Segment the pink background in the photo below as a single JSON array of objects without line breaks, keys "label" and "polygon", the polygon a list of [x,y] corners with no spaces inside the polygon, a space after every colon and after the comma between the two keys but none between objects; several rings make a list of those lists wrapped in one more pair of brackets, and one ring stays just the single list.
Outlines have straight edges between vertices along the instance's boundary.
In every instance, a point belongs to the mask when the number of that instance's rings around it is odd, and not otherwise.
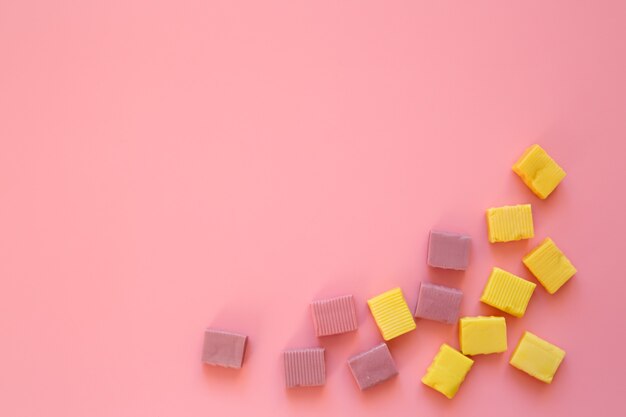
[{"label": "pink background", "polygon": [[[0,0],[0,415],[7,416],[281,416],[448,416],[556,416],[623,415],[626,365],[623,353],[626,279],[624,275],[626,110],[626,3],[622,1],[391,1],[58,1]],[[381,340],[364,300],[399,285],[413,308],[420,279],[463,288],[462,315],[498,314],[477,300],[494,264],[532,280],[519,259],[544,237],[551,236],[580,270],[554,297],[538,287],[524,319],[508,317],[509,352],[481,357],[452,402],[418,382],[442,341],[458,347],[456,327],[420,320],[417,330],[389,343],[401,373],[395,380],[368,392],[359,392],[345,364],[347,358]],[[526,328],[564,348],[568,354],[552,385],[545,385],[507,365],[519,337]],[[532,143],[541,143],[569,174],[549,200],[539,201],[510,170],[512,163]],[[358,303],[359,332],[316,341],[307,305],[312,299],[353,292]],[[532,202],[537,237],[527,242],[488,245],[483,211],[491,206]],[[444,273],[426,268],[427,233],[431,227],[470,233],[474,238],[471,266],[466,273]],[[327,385],[320,389],[284,390],[281,350],[319,344],[327,348]],[[249,352],[240,371],[201,366],[200,355],[204,327],[210,325],[249,333]]]}]

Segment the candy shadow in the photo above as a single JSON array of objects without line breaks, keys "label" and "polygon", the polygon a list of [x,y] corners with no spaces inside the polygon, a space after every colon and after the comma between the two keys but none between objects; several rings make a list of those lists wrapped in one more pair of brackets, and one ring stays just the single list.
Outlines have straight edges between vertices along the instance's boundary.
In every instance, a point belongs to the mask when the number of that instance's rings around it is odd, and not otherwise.
[{"label": "candy shadow", "polygon": [[432,340],[438,340],[451,346],[457,348],[458,342],[458,320],[453,324],[448,324],[426,319],[416,318],[417,328],[416,333],[419,333],[417,345],[418,349],[420,346],[419,342],[423,340],[427,341]]},{"label": "candy shadow", "polygon": [[349,359],[348,352],[351,352],[358,341],[357,331],[355,331],[339,335],[327,336],[319,338],[321,346],[325,348],[326,362],[326,372],[327,378],[335,374],[341,367],[346,366],[347,368],[347,360]]},{"label": "candy shadow", "polygon": [[463,279],[466,274],[466,271],[460,270],[447,269],[439,268],[428,266],[427,273],[428,278],[432,280],[436,283],[443,285],[458,285],[461,279]]},{"label": "candy shadow", "polygon": [[492,257],[492,262],[493,266],[509,271],[517,275],[525,268],[522,263],[522,258],[531,251],[537,243],[534,238],[508,242],[489,243],[489,251]]},{"label": "candy shadow", "polygon": [[383,398],[388,398],[394,396],[393,391],[398,389],[399,379],[397,375],[390,379],[364,390],[360,390],[355,382],[354,386],[355,396],[357,397],[366,404],[372,402],[379,402]]},{"label": "candy shadow", "polygon": [[322,346],[320,344],[319,338],[316,337],[311,315],[310,306],[307,306],[305,311],[301,312],[301,319],[299,320],[299,324],[296,328],[295,332],[291,335],[287,344],[284,349],[292,349],[314,347]]},{"label": "candy shadow", "polygon": [[397,368],[400,369],[399,364],[400,361],[397,359],[407,356],[413,355],[415,351],[420,345],[420,339],[418,335],[416,330],[412,330],[411,332],[404,334],[386,342],[389,349],[393,357]]},{"label": "candy shadow", "polygon": [[326,389],[325,385],[323,386],[301,387],[297,387],[289,388],[285,387],[285,396],[290,403],[294,404],[298,404],[299,407],[304,404],[310,404],[312,405],[321,401],[325,393]]},{"label": "candy shadow", "polygon": [[246,378],[247,371],[244,364],[241,369],[229,368],[201,363],[203,370],[205,381],[215,384],[216,383],[220,385],[231,385],[235,386],[239,381]]},{"label": "candy shadow", "polygon": [[552,383],[548,384],[535,378],[524,372],[508,364],[508,371],[509,375],[507,375],[511,381],[521,387],[525,392],[530,393],[530,397],[534,398],[541,402],[541,397],[552,396],[553,386],[559,385],[559,373],[564,370],[567,370],[567,362],[565,359],[561,364],[554,377]]}]

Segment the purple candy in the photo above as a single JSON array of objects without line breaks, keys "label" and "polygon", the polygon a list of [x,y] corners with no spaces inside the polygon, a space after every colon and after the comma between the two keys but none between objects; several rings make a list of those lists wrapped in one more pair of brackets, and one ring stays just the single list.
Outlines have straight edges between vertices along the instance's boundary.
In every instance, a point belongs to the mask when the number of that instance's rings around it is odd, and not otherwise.
[{"label": "purple candy", "polygon": [[294,349],[285,351],[283,355],[286,384],[288,388],[298,387],[319,386],[324,385],[326,380],[325,363],[325,348],[312,348]]},{"label": "purple candy", "polygon": [[247,336],[227,331],[212,329],[208,329],[205,331],[202,361],[207,364],[216,365],[231,368],[241,368],[246,346]]},{"label": "purple candy", "polygon": [[467,235],[438,231],[430,231],[427,261],[428,265],[439,268],[459,270],[466,270],[469,262],[469,253],[471,241],[471,237]]},{"label": "purple candy", "polygon": [[424,282],[420,284],[417,304],[414,316],[418,318],[428,319],[443,322],[449,324],[454,324],[458,319],[460,306],[463,295],[462,291],[456,289]]},{"label": "purple candy", "polygon": [[358,326],[355,309],[354,300],[352,295],[346,295],[329,299],[314,301],[311,306],[315,330],[318,337],[340,334],[356,330]]},{"label": "purple candy", "polygon": [[348,364],[353,375],[360,389],[364,390],[374,386],[391,378],[398,374],[398,372],[389,350],[385,342],[368,351],[364,352],[352,357],[348,360]]}]

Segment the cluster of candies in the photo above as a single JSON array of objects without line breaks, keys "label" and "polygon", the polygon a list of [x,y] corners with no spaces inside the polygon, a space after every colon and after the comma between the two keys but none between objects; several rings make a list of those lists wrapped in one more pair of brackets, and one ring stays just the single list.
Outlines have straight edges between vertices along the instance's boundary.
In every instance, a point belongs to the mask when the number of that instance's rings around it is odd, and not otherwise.
[{"label": "cluster of candies", "polygon": [[[368,300],[368,306],[384,340],[388,341],[416,329],[415,318],[428,319],[454,325],[459,319],[459,338],[460,352],[446,344],[442,345],[422,379],[423,383],[452,399],[473,365],[472,355],[498,353],[507,351],[506,322],[504,317],[458,317],[463,294],[462,290],[421,282],[415,312],[411,313],[401,289],[395,288]],[[499,268],[493,268],[483,292],[480,301],[516,317],[523,317],[536,285],[531,282]],[[510,359],[511,365],[546,383],[550,383],[565,355],[563,350],[529,332],[525,332]],[[553,294],[576,273],[576,269],[550,238],[546,238],[542,243],[523,258],[523,263],[549,293]],[[537,144],[527,150],[512,168],[539,198],[546,199],[566,175],[562,168]],[[314,301],[311,308],[316,335],[322,337],[345,333],[358,329],[353,295],[346,295],[330,299]],[[534,234],[531,204],[487,209],[488,238],[491,243],[533,238]],[[325,385],[326,376],[324,347],[287,350],[283,353],[286,387]],[[383,343],[348,359],[348,365],[359,388],[363,390],[390,379],[398,373],[387,344]],[[437,231],[430,231],[427,262],[430,267],[464,270],[468,267],[471,238],[467,235]],[[206,329],[202,361],[207,364],[236,368],[241,368],[247,339],[245,335],[214,329]]]}]

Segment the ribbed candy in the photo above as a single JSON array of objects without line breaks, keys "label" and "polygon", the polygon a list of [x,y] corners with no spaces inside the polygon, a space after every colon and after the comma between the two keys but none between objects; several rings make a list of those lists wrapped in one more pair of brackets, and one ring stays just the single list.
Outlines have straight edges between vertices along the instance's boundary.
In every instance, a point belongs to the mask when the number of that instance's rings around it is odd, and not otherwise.
[{"label": "ribbed candy", "polygon": [[289,388],[300,386],[317,386],[324,385],[326,377],[325,366],[324,348],[305,348],[289,350],[284,352],[284,366],[286,382],[286,386]]},{"label": "ribbed candy", "polygon": [[358,326],[355,309],[354,300],[352,295],[347,295],[334,298],[315,301],[311,303],[311,308],[315,330],[318,337],[340,334],[356,330]]},{"label": "ribbed candy", "polygon": [[523,258],[523,262],[526,266],[551,295],[553,294],[573,276],[578,272],[569,260],[550,238],[546,238],[541,244],[530,253]]},{"label": "ribbed candy", "polygon": [[494,267],[481,297],[480,301],[510,314],[516,317],[522,317],[526,310],[529,301],[537,285],[515,275],[496,267]]},{"label": "ribbed candy", "polygon": [[506,206],[488,209],[486,213],[488,230],[488,238],[491,243],[500,242],[506,242],[524,239],[528,239],[534,237],[534,231],[531,204],[523,204],[525,205]]},{"label": "ribbed candy", "polygon": [[415,322],[402,293],[401,288],[394,288],[367,301],[372,314],[382,335],[384,340],[387,341],[415,329],[416,327]]}]

